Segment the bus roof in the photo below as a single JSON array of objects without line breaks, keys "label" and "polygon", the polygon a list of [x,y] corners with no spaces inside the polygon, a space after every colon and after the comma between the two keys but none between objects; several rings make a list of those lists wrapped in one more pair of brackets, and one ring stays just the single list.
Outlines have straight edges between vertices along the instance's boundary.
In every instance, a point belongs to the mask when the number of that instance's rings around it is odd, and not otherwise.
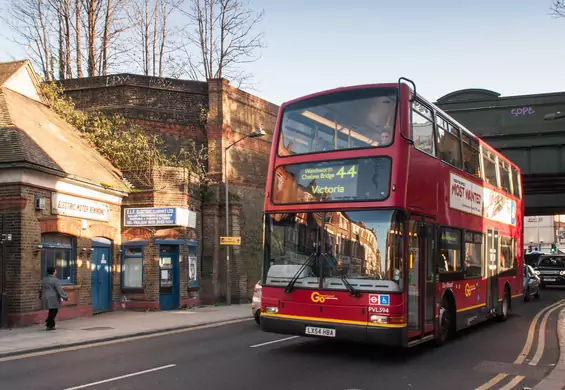
[{"label": "bus roof", "polygon": [[519,172],[521,172],[518,166],[516,165],[507,158],[483,140],[478,136],[473,133],[457,120],[441,109],[434,104],[430,102],[419,94],[416,94],[417,98],[421,100],[439,113],[443,116],[449,119],[453,124],[457,126],[469,136],[478,140],[482,147],[489,149],[491,152],[495,153],[498,157],[502,157],[505,161],[509,163],[511,167],[515,169]]},{"label": "bus roof", "polygon": [[[500,158],[507,162],[512,167],[521,173],[520,168],[478,136],[473,133],[461,123],[431,102],[420,95],[421,94],[416,93],[417,98],[443,116],[457,126],[468,136],[477,140],[483,148],[485,148],[496,154]],[[282,103],[280,107],[280,112],[289,105],[298,102],[315,97],[337,92],[357,89],[370,88],[398,88],[398,83],[374,83],[372,84],[364,84],[345,86],[324,90],[305,95],[299,97]]]}]

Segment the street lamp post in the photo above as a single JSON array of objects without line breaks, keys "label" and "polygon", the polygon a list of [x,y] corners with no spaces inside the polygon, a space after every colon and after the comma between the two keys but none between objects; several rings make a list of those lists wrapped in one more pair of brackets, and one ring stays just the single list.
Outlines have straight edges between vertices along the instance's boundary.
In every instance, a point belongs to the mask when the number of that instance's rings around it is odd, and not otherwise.
[{"label": "street lamp post", "polygon": [[[267,134],[260,128],[256,130],[245,136],[233,143],[225,147],[225,154],[224,158],[225,166],[225,202],[226,236],[229,236],[229,194],[228,190],[229,186],[228,181],[228,150],[233,146],[247,138],[259,138]],[[226,269],[227,289],[226,293],[227,297],[227,304],[231,306],[231,289],[230,256],[230,245],[226,245]]]}]

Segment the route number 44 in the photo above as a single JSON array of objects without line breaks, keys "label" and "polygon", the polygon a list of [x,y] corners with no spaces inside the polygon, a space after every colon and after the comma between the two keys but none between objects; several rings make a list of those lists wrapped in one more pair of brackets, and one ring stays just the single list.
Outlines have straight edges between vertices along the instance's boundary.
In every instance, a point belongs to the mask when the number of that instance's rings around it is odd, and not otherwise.
[{"label": "route number 44", "polygon": [[354,165],[346,172],[345,171],[345,166],[342,166],[338,171],[336,174],[336,175],[341,177],[343,179],[345,175],[350,175],[352,179],[353,178],[354,178],[357,173],[357,172]]}]

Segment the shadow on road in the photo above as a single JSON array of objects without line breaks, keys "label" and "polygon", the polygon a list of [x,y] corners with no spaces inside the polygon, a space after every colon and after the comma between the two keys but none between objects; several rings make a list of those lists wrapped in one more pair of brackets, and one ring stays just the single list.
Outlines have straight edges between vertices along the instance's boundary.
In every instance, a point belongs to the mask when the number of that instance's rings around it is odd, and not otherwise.
[{"label": "shadow on road", "polygon": [[470,338],[474,338],[485,332],[495,332],[509,323],[520,321],[520,328],[525,327],[526,332],[530,321],[538,311],[563,298],[564,289],[546,290],[546,297],[525,303],[509,314],[507,321],[503,322],[492,319],[457,332],[451,340],[441,347],[436,347],[431,341],[411,348],[397,348],[340,341],[311,338],[302,338],[300,342],[282,346],[268,352],[274,356],[288,355],[329,359],[341,359],[346,358],[351,361],[378,363],[384,365],[395,365],[401,362],[407,363],[446,348],[452,349],[463,343],[468,344]]}]

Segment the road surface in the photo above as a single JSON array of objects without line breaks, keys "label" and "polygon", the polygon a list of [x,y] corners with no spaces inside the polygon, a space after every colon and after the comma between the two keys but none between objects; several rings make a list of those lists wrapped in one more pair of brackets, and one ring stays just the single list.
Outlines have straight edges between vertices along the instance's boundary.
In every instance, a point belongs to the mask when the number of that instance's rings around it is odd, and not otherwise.
[{"label": "road surface", "polygon": [[554,304],[565,297],[565,290],[544,290],[542,299],[526,303],[504,323],[489,322],[459,333],[450,343],[438,348],[426,344],[406,350],[336,343],[324,340],[268,334],[261,332],[252,320],[239,323],[181,332],[164,336],[152,336],[138,340],[98,345],[25,357],[0,358],[0,381],[2,389],[64,390],[87,389],[97,390],[214,389],[258,389],[281,390],[322,389],[326,390],[363,389],[494,389],[531,388],[545,376],[557,361],[559,352],[556,333],[556,322],[561,306]]}]

